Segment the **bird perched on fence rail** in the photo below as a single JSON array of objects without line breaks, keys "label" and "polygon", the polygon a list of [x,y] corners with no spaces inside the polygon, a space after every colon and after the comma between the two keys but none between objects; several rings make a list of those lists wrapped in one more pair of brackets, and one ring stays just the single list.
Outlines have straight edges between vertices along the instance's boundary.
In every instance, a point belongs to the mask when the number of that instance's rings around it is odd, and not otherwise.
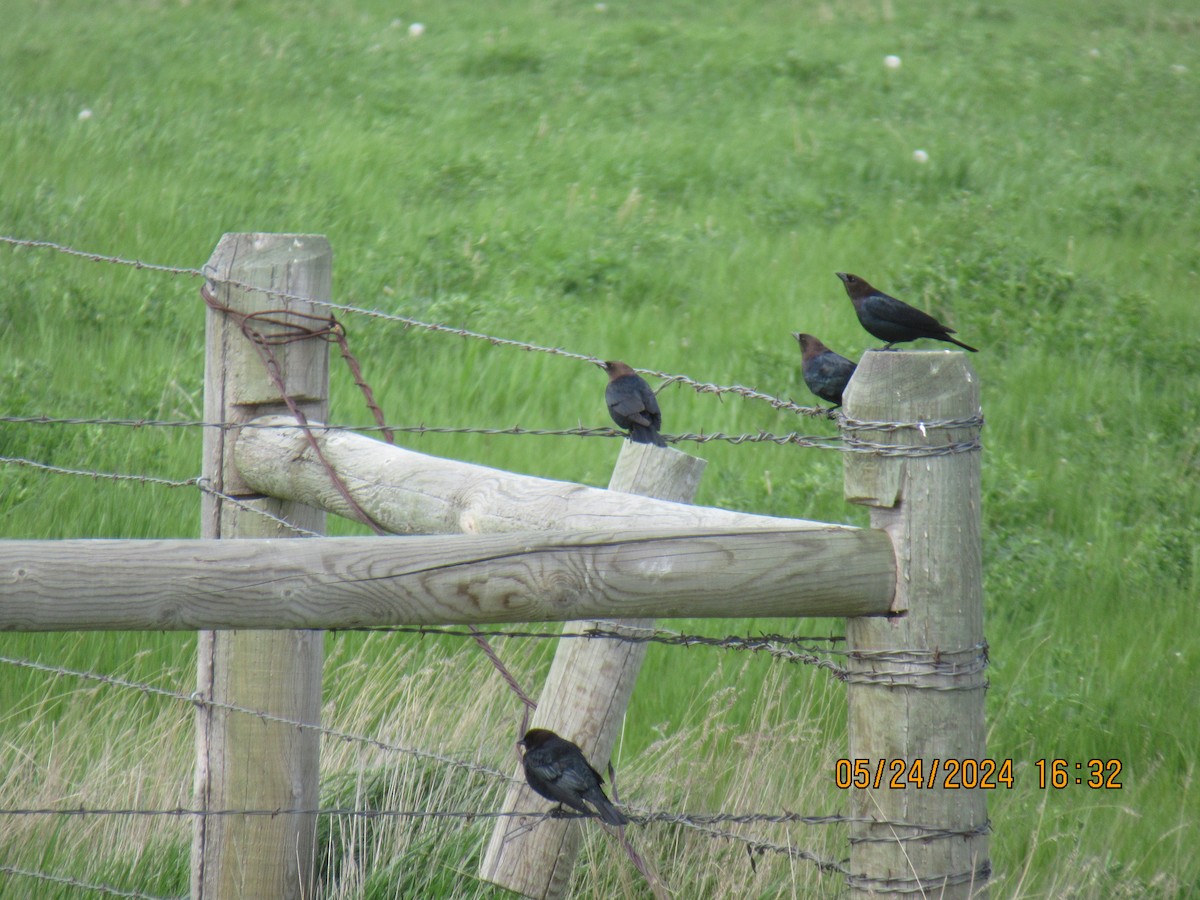
[{"label": "bird perched on fence rail", "polygon": [[652,444],[661,447],[668,446],[659,433],[662,422],[662,418],[657,398],[647,383],[626,363],[619,361],[607,361],[599,365],[608,373],[609,381],[604,395],[612,420],[620,427],[629,431],[629,439],[634,442]]},{"label": "bird perched on fence rail", "polygon": [[876,289],[866,281],[853,274],[838,272],[838,276],[842,281],[855,309],[858,318],[864,329],[877,338],[886,342],[885,350],[891,349],[894,344],[924,338],[930,338],[951,343],[971,352],[977,352],[977,348],[972,347],[950,336],[955,330],[944,325],[932,316]]},{"label": "bird perched on fence rail", "polygon": [[855,363],[831,350],[814,336],[804,333],[793,333],[793,337],[798,341],[802,351],[802,374],[805,382],[811,392],[819,398],[833,403],[835,407],[842,405],[844,389],[856,369]]},{"label": "bird perched on fence rail", "polygon": [[594,813],[583,801],[590,803],[601,820],[610,825],[618,826],[628,824],[628,819],[612,805],[602,788],[603,778],[587,761],[579,747],[574,743],[546,729],[529,729],[519,743],[525,748],[522,763],[527,783],[540,796],[589,815]]}]

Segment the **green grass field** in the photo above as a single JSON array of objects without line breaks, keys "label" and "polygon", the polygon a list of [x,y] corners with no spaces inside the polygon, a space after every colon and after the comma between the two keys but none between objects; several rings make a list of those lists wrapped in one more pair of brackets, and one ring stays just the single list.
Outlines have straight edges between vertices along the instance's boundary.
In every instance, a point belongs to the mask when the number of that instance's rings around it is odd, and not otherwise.
[{"label": "green grass field", "polygon": [[[790,331],[809,331],[849,357],[878,344],[860,329],[834,272],[852,271],[948,320],[971,345],[983,389],[989,756],[1015,760],[1016,787],[991,797],[993,898],[1188,897],[1200,890],[1200,718],[1194,707],[1200,676],[1200,274],[1200,13],[1184,2],[859,3],[507,3],[113,2],[15,0],[0,38],[0,233],[173,266],[200,267],[225,231],[318,232],[333,242],[335,300],[808,401]],[[845,748],[844,689],[822,673],[717,651],[652,647],[615,758],[625,797],[652,809],[839,812],[831,765]],[[0,244],[0,414],[189,419],[201,416],[204,312],[195,281]],[[193,724],[187,703],[0,663],[0,807],[189,805]],[[607,424],[601,372],[586,364],[346,317],[351,343],[391,423],[561,428]],[[449,640],[343,635],[329,638],[327,724],[507,770],[520,710],[472,647]],[[0,816],[0,864],[171,897],[188,891],[188,821]],[[493,897],[474,875],[488,823],[322,821],[325,897]],[[61,476],[0,464],[0,537],[194,537],[200,505],[195,491]],[[838,454],[766,445],[685,445],[710,461],[697,503],[863,525],[866,511],[844,504]],[[198,430],[0,424],[0,454],[63,467],[189,478],[200,469]],[[752,872],[742,845],[660,827],[638,843],[681,897],[839,896],[841,879],[767,853]],[[494,809],[501,785],[400,754],[329,741],[323,759],[325,801],[397,808]],[[0,655],[192,690],[191,635],[0,636]],[[430,435],[400,441],[426,452],[603,486],[619,446],[606,440]],[[670,386],[661,394],[666,431],[832,431],[833,425]],[[576,874],[576,896],[602,898],[645,890],[620,852],[593,835]],[[1049,758],[1122,760],[1122,790],[1038,790],[1033,762]],[[747,831],[838,859],[846,854],[845,830],[771,826]],[[838,633],[840,622],[664,622],[706,633]],[[71,886],[0,872],[3,897],[103,896]],[[512,642],[499,647],[527,684],[545,672],[550,647]],[[337,422],[369,421],[347,372],[336,367],[332,405]]]}]

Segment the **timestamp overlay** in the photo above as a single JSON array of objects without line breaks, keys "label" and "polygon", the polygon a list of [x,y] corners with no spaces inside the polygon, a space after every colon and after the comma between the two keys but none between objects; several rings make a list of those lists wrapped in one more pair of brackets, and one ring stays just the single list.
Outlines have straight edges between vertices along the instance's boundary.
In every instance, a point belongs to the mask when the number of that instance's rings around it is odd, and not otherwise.
[{"label": "timestamp overlay", "polygon": [[1123,763],[1119,759],[1093,758],[1074,760],[1063,758],[1042,758],[1020,768],[1010,759],[934,758],[929,759],[837,759],[834,768],[834,781],[837,788],[912,790],[942,789],[989,790],[1012,789],[1026,777],[1034,779],[1039,789],[1060,790],[1075,786],[1098,790],[1113,790],[1122,788]]}]

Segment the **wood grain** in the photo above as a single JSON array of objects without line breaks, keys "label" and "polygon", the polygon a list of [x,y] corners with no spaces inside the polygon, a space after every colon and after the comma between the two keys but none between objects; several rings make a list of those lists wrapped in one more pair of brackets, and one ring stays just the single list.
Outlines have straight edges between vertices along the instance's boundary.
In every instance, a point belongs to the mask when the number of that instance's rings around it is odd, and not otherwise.
[{"label": "wood grain", "polygon": [[851,616],[883,614],[890,608],[894,586],[894,562],[887,536],[867,529],[810,529],[634,529],[616,532],[546,532],[488,535],[282,540],[133,540],[0,541],[0,630],[17,631],[331,628],[369,625],[525,622],[624,617],[724,617]]},{"label": "wood grain", "polygon": [[[318,433],[324,455],[344,478],[353,496],[376,521],[394,533],[488,533],[533,530],[578,530],[621,529],[634,521],[646,527],[741,527],[830,529],[828,523],[764,516],[686,504],[514,473],[419,453],[358,434],[333,430]],[[352,517],[343,498],[330,486],[329,475],[315,458],[298,428],[248,428],[239,433],[233,453],[241,475],[254,490],[275,497],[299,501],[338,515]],[[275,416],[256,419],[256,424],[288,425],[289,418]]]},{"label": "wood grain", "polygon": [[[886,760],[922,760],[926,775],[936,758],[944,774],[947,761],[985,758],[984,673],[974,663],[982,656],[983,624],[979,451],[929,457],[888,457],[846,454],[846,499],[871,506],[871,524],[891,536],[898,565],[896,618],[857,618],[846,623],[851,673],[849,687],[849,759]],[[851,826],[851,896],[913,897],[916,892],[944,898],[986,897],[986,878],[971,877],[988,865],[988,837],[984,834],[929,841],[895,841],[913,831],[889,824],[857,823]],[[979,381],[966,355],[959,352],[865,352],[845,396],[846,415],[861,421],[911,423],[966,419],[980,414]],[[987,823],[986,790],[945,789],[939,776],[937,788],[851,789],[849,814],[888,823],[907,822],[969,832]],[[978,427],[921,429],[915,426],[856,435],[880,443],[935,446],[978,437]]]},{"label": "wood grain", "polygon": [[[319,792],[319,737],[317,732],[230,714],[218,706],[198,706],[195,793],[200,808],[316,808]],[[198,693],[219,703],[263,710],[283,718],[320,724],[323,636],[314,632],[271,631],[201,631],[197,640]],[[312,893],[316,817],[288,815],[268,818],[198,817],[193,830],[192,898],[299,897]],[[320,299],[330,299],[332,252],[326,238],[314,235],[228,234],[221,239],[206,268],[216,276],[209,286],[217,303],[240,313],[266,313],[253,327],[268,338],[316,324],[303,316],[322,313],[312,304],[238,286],[245,285]],[[210,307],[206,319],[205,421],[239,423],[284,407],[280,388],[235,316]],[[202,475],[223,494],[239,496],[240,506],[208,492],[202,495],[202,537],[218,539],[290,537],[291,531],[252,511],[265,511],[311,531],[324,531],[324,512],[295,502],[259,496],[242,481],[232,461],[231,430],[204,428]],[[319,339],[275,344],[270,348],[286,392],[307,416],[323,421],[328,415],[328,344]],[[193,627],[207,627],[201,619]]]}]

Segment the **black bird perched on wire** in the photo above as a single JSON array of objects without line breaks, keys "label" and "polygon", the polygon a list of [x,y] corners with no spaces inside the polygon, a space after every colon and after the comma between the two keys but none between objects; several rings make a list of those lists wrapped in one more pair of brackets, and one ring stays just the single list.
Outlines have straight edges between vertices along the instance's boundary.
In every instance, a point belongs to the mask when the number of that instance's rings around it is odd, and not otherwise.
[{"label": "black bird perched on wire", "polygon": [[591,816],[593,812],[583,801],[590,803],[601,820],[610,825],[618,826],[628,824],[628,819],[612,805],[602,789],[603,778],[587,761],[579,747],[549,730],[536,728],[527,731],[520,743],[525,749],[522,762],[527,783],[540,796]]},{"label": "black bird perched on wire", "polygon": [[802,351],[802,372],[804,380],[811,392],[819,398],[833,403],[835,407],[842,405],[844,389],[856,369],[856,364],[831,350],[815,337],[805,333],[795,333],[791,335],[798,341]]},{"label": "black bird perched on wire", "polygon": [[600,365],[608,373],[609,381],[604,395],[612,420],[620,427],[629,431],[629,439],[634,442],[666,447],[666,443],[659,433],[662,422],[661,412],[655,395],[645,380],[638,376],[630,366],[620,361],[607,361]]},{"label": "black bird perched on wire", "polygon": [[856,275],[838,272],[838,276],[842,281],[855,309],[858,318],[864,329],[877,338],[886,342],[885,350],[891,349],[894,344],[924,338],[930,338],[955,344],[971,352],[977,352],[977,348],[972,347],[950,336],[955,330],[944,325],[932,316],[880,291]]}]

